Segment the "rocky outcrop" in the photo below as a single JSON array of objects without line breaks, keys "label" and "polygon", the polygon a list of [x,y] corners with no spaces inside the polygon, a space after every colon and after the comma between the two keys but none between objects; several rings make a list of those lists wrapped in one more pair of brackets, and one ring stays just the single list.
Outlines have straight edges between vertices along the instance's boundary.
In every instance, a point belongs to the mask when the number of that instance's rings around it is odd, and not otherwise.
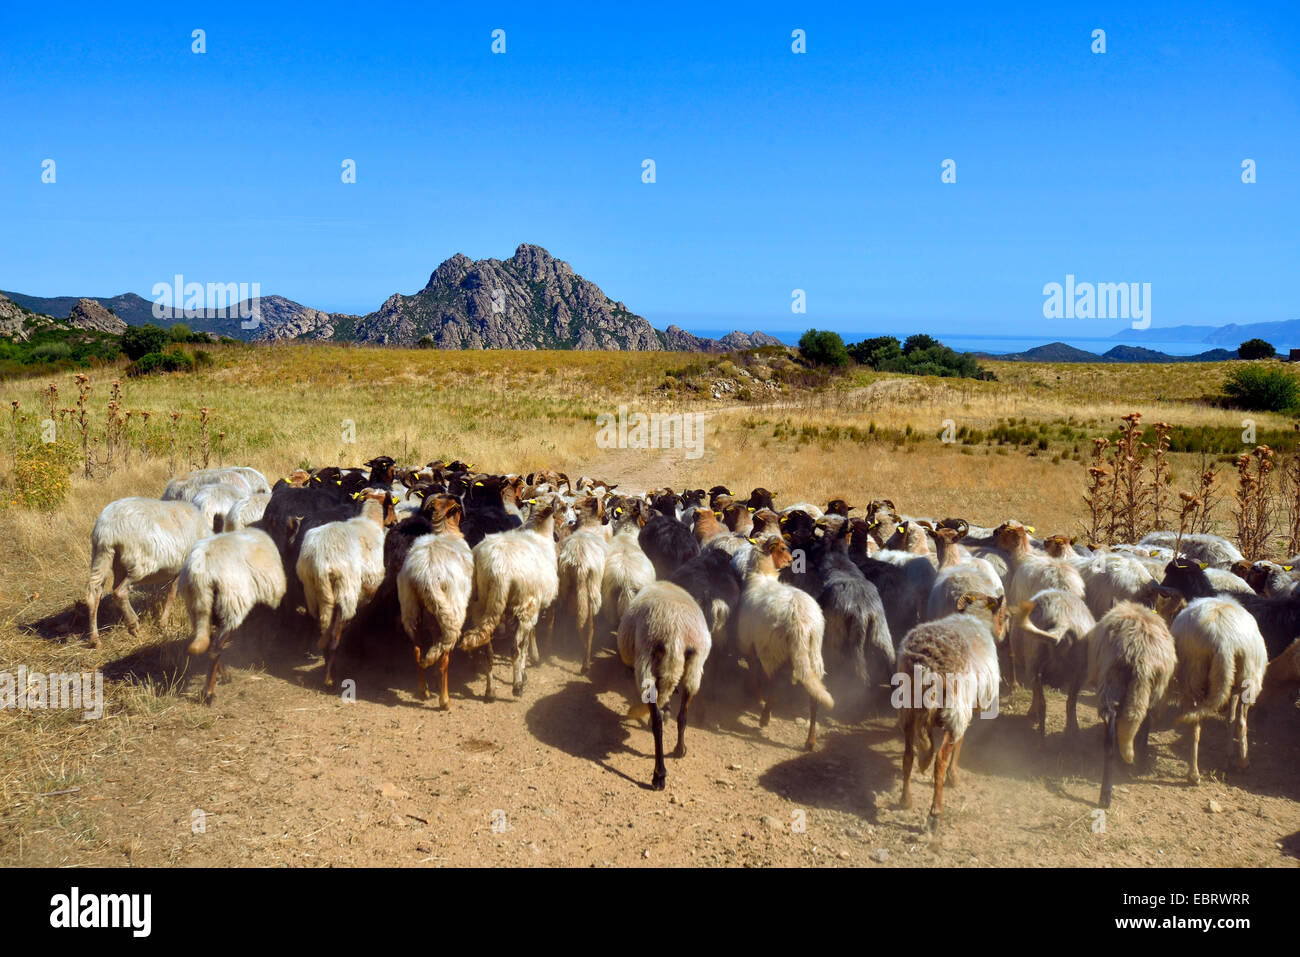
[{"label": "rocky outcrop", "polygon": [[509,260],[472,260],[459,252],[435,268],[423,290],[411,296],[393,295],[378,310],[356,321],[352,338],[366,343],[411,345],[427,339],[440,348],[722,351],[778,342],[762,334],[732,333],[723,341],[698,337],[673,325],[660,333],[644,318],[631,312],[622,302],[610,299],[598,286],[575,273],[571,266],[537,245],[522,244]]},{"label": "rocky outcrop", "polygon": [[96,331],[118,335],[122,334],[128,327],[127,323],[112,313],[99,302],[93,299],[81,298],[73,307],[68,318],[69,324],[75,328]]},{"label": "rocky outcrop", "polygon": [[21,307],[0,293],[0,339],[25,341],[37,330],[55,324],[52,317],[31,312]]}]

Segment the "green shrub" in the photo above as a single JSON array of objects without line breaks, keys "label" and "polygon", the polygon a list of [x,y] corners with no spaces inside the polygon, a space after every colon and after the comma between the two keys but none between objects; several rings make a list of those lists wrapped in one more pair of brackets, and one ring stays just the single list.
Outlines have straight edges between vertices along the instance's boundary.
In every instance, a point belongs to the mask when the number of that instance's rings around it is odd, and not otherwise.
[{"label": "green shrub", "polygon": [[121,335],[121,349],[131,360],[138,360],[147,355],[154,353],[160,353],[169,340],[168,331],[152,324],[147,324],[142,326],[130,327]]},{"label": "green shrub", "polygon": [[195,359],[187,353],[179,349],[173,349],[166,352],[153,352],[143,355],[129,366],[127,370],[127,376],[137,377],[157,372],[190,372],[195,368]]},{"label": "green shrub", "polygon": [[799,350],[802,357],[814,365],[841,368],[848,365],[850,358],[847,350],[840,335],[832,331],[819,331],[815,329],[809,329],[799,339]]},{"label": "green shrub", "polygon": [[1224,386],[1224,395],[1229,403],[1235,407],[1255,411],[1290,412],[1300,407],[1300,381],[1284,369],[1255,366],[1245,366],[1232,371]]}]

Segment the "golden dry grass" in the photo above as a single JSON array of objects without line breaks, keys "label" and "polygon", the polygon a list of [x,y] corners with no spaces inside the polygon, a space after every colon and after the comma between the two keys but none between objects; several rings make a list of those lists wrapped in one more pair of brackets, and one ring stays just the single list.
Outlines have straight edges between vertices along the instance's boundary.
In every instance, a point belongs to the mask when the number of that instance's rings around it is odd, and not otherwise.
[{"label": "golden dry grass", "polygon": [[[130,494],[159,495],[167,479],[169,451],[181,470],[202,464],[197,409],[210,408],[211,463],[253,465],[273,480],[301,465],[356,464],[383,452],[413,464],[453,456],[496,470],[524,471],[548,466],[595,475],[632,487],[728,485],[740,490],[761,485],[778,492],[782,503],[844,497],[857,504],[885,495],[913,514],[961,515],[983,525],[1014,515],[1050,531],[1078,532],[1085,467],[1057,440],[1047,451],[943,444],[936,438],[944,419],[984,430],[1006,416],[1110,432],[1120,415],[1138,408],[1147,422],[1238,427],[1241,416],[1200,401],[1219,387],[1227,364],[1156,366],[1062,366],[994,362],[999,381],[988,384],[864,374],[817,393],[790,394],[764,405],[676,399],[670,411],[709,411],[705,455],[691,460],[678,451],[608,450],[596,446],[594,417],[624,402],[643,410],[670,408],[656,389],[666,373],[692,357],[657,353],[452,352],[317,346],[228,347],[213,349],[216,363],[200,372],[123,381],[126,408],[152,411],[150,458],[135,457],[112,474],[89,479],[74,474],[69,501],[48,514],[10,507],[0,510],[0,670],[89,671],[136,651],[182,665],[183,608],[164,633],[148,619],[138,640],[112,627],[100,652],[81,643],[89,529],[105,503]],[[0,711],[0,857],[11,860],[28,834],[47,828],[64,833],[70,853],[95,835],[76,814],[64,813],[52,792],[73,788],[92,767],[102,769],[123,749],[147,748],[152,714],[176,708],[198,726],[211,715],[178,694],[162,670],[151,679],[109,682],[106,717],[92,723],[62,712]],[[43,416],[44,377],[0,383],[0,409],[18,400],[30,431]],[[107,395],[120,367],[91,373],[91,429],[102,434]],[[1192,487],[1193,457],[1173,455],[1175,487]],[[168,449],[168,412],[182,412],[175,449]],[[56,377],[64,406],[76,395],[71,374]],[[1288,427],[1285,417],[1257,415],[1260,429]],[[910,428],[917,438],[898,444],[883,432]],[[143,437],[137,416],[129,434],[136,450]],[[1,476],[11,466],[9,448],[0,451]],[[883,437],[864,437],[874,423]]]}]

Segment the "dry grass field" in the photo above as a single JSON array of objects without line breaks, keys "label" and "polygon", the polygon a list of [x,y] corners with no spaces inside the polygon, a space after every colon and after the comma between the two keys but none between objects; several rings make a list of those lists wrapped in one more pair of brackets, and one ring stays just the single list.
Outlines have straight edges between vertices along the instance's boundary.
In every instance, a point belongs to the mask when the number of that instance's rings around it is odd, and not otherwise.
[{"label": "dry grass field", "polygon": [[[951,796],[943,841],[923,838],[925,799],[911,812],[895,811],[901,746],[890,714],[835,714],[816,753],[800,751],[801,700],[792,692],[764,730],[740,687],[715,688],[687,759],[670,763],[667,791],[647,791],[653,746],[646,727],[620,720],[632,682],[608,649],[584,677],[566,640],[532,676],[524,698],[482,702],[480,678],[454,665],[451,711],[417,700],[407,660],[356,665],[358,700],[346,702],[321,690],[319,659],[295,658],[272,633],[235,639],[230,677],[210,708],[196,703],[194,667],[186,671],[184,608],[162,630],[147,617],[139,638],[131,638],[106,603],[103,648],[83,644],[90,527],[103,505],[125,495],[159,496],[169,475],[207,462],[257,466],[272,482],[300,465],[357,464],[380,453],[410,464],[455,457],[496,472],[556,468],[642,489],[658,485],[773,489],[780,503],[888,497],[907,513],[961,516],[982,525],[1017,516],[1046,532],[1079,533],[1089,439],[1113,433],[1121,415],[1138,410],[1146,421],[1240,433],[1242,416],[1203,401],[1220,389],[1228,364],[1086,366],[994,363],[995,383],[859,374],[818,390],[791,389],[756,400],[666,397],[663,379],[699,357],[648,353],[451,352],[314,346],[215,347],[212,364],[194,373],[122,380],[122,410],[133,411],[111,472],[80,474],[80,436],[70,415],[58,421],[57,454],[76,465],[65,500],[52,509],[27,508],[15,482],[15,438],[34,442],[48,413],[47,377],[0,383],[2,503],[0,507],[0,671],[104,672],[108,704],[100,721],[65,711],[0,710],[0,863],[55,866],[100,864],[837,865],[1294,865],[1300,857],[1300,775],[1293,763],[1300,714],[1274,713],[1252,727],[1254,767],[1243,773],[1231,769],[1227,726],[1211,721],[1201,741],[1202,786],[1184,785],[1185,739],[1168,725],[1155,734],[1156,769],[1141,779],[1124,776],[1103,831],[1093,819],[1102,750],[1090,693],[1080,703],[1085,738],[1077,749],[1061,744],[1062,697],[1049,691],[1049,733],[1044,746],[1027,730],[1027,692],[1005,698],[997,721],[975,721],[962,759],[969,773]],[[708,412],[704,454],[598,447],[594,418],[618,409]],[[86,421],[101,462],[111,385],[120,368],[91,372]],[[946,423],[987,435],[1009,420],[1041,437],[1028,444],[940,441]],[[1194,488],[1199,456],[1172,454],[1173,488]],[[1256,414],[1260,440],[1293,432],[1287,417]],[[74,407],[78,387],[69,373],[55,377],[57,408]],[[1220,463],[1222,490],[1229,491],[1234,468]],[[1219,528],[1230,528],[1225,498]]]}]

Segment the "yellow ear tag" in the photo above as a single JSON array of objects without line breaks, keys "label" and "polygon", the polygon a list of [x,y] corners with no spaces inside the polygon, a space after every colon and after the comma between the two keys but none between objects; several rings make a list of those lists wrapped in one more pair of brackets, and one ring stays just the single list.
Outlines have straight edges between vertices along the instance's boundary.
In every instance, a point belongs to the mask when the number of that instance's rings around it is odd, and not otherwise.
[{"label": "yellow ear tag", "polygon": [[340,485],[342,484],[341,480],[336,480],[336,485],[342,486]]},{"label": "yellow ear tag", "polygon": [[748,541],[753,544],[758,544],[757,539],[753,538],[749,538]]},{"label": "yellow ear tag", "polygon": [[473,484],[477,487],[482,486],[484,483],[481,481],[477,481]]},{"label": "yellow ear tag", "polygon": [[1198,563],[1203,570],[1207,568],[1208,564],[1204,562],[1199,562],[1201,563]]},{"label": "yellow ear tag", "polygon": [[525,501],[528,504],[536,504],[536,500],[534,499],[529,499]]},{"label": "yellow ear tag", "polygon": [[1035,533],[1036,529],[1032,526],[1025,526],[1026,530],[1031,533]]},{"label": "yellow ear tag", "polygon": [[314,481],[320,482],[321,480],[319,476],[314,476],[312,477]]},{"label": "yellow ear tag", "polygon": [[748,511],[752,513],[753,512],[755,511],[755,508],[753,507],[748,507]]},{"label": "yellow ear tag", "polygon": [[717,519],[723,519],[724,517],[723,513],[721,512],[715,512],[714,514]]},{"label": "yellow ear tag", "polygon": [[1285,571],[1291,571],[1293,567],[1294,566],[1288,565],[1284,565],[1286,566],[1282,566]]}]

